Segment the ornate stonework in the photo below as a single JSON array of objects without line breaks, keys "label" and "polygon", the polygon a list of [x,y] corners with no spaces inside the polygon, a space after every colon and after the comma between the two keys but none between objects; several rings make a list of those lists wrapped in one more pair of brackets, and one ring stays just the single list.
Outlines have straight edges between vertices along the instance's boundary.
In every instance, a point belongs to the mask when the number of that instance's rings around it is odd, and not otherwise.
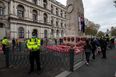
[{"label": "ornate stonework", "polygon": [[80,31],[79,30],[79,17],[84,17],[84,10],[82,0],[67,0],[67,13],[68,11],[67,16],[67,30],[66,35],[69,36],[75,36],[82,35]]}]

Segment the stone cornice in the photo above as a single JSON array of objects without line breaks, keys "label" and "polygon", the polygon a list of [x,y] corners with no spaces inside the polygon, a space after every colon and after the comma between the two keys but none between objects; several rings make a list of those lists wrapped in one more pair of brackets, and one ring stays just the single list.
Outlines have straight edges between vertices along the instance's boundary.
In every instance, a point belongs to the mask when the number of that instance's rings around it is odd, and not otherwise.
[{"label": "stone cornice", "polygon": [[19,20],[21,22],[34,24],[41,25],[45,25],[46,27],[46,25],[50,27],[53,25],[43,23],[31,21],[29,20],[25,20],[23,19],[10,17],[10,19],[9,17],[10,21],[14,20],[18,22]]}]

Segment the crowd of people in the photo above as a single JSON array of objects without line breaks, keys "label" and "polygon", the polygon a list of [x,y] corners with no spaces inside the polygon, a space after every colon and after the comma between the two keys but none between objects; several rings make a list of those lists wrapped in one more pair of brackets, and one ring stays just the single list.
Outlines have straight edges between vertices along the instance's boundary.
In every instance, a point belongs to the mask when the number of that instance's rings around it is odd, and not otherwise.
[{"label": "crowd of people", "polygon": [[92,52],[92,59],[96,60],[95,59],[95,57],[98,53],[99,55],[102,54],[102,58],[105,59],[107,58],[106,51],[106,50],[110,48],[111,50],[114,46],[114,38],[104,37],[100,38],[90,38],[86,39],[86,45],[84,46],[85,50],[86,60],[86,64],[88,65],[90,61],[90,57]]}]

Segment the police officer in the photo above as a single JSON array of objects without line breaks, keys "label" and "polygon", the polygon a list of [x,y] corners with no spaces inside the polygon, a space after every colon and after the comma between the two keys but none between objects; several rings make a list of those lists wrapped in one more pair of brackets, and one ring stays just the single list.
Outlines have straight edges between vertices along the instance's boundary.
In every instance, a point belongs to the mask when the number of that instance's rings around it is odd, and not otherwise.
[{"label": "police officer", "polygon": [[28,39],[27,42],[27,47],[30,53],[29,55],[30,67],[29,74],[33,72],[34,72],[34,61],[36,61],[37,67],[37,71],[40,71],[41,70],[40,63],[40,52],[41,40],[38,38],[37,37],[35,33],[33,32],[32,34],[32,38]]},{"label": "police officer", "polygon": [[6,67],[9,68],[9,42],[7,38],[8,37],[4,37],[2,40],[2,47],[5,57],[5,59]]}]

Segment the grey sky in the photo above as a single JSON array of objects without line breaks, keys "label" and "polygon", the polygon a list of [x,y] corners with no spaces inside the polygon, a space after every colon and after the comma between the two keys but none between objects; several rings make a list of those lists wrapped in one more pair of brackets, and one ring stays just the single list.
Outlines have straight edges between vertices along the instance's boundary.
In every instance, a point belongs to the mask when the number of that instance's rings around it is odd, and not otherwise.
[{"label": "grey sky", "polygon": [[[85,17],[97,24],[100,24],[101,26],[100,30],[105,31],[107,30],[105,29],[110,29],[111,26],[115,26],[116,28],[116,9],[113,5],[115,4],[113,4],[113,0],[83,0],[85,13]],[[65,5],[66,5],[66,0],[56,0],[58,1]]]}]

